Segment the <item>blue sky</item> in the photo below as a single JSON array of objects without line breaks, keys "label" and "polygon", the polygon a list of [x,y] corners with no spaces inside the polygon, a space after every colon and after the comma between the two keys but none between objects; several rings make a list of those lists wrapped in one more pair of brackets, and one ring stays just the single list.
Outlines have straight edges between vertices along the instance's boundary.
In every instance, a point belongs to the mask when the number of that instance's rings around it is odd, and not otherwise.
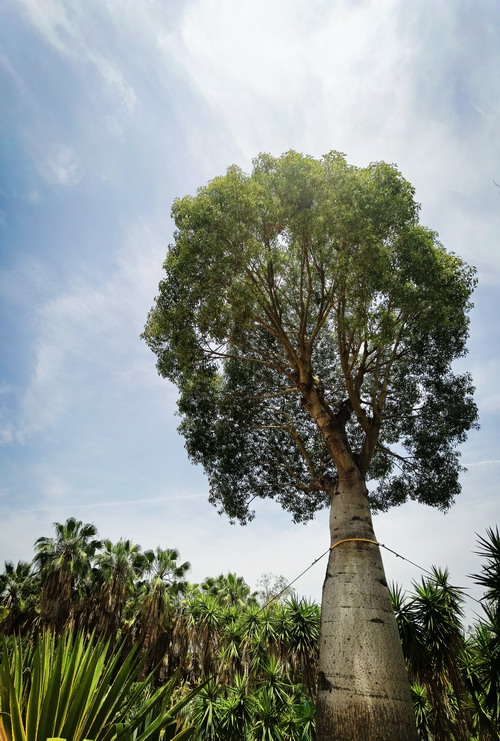
[{"label": "blue sky", "polygon": [[[479,282],[471,324],[470,354],[460,365],[474,373],[482,427],[464,447],[463,493],[447,516],[414,503],[375,518],[379,540],[422,565],[449,565],[454,583],[472,586],[466,575],[478,569],[474,535],[498,522],[499,358],[500,208],[500,126],[500,7],[495,0],[414,3],[392,0],[241,0],[5,0],[0,9],[0,340],[2,345],[0,387],[0,559],[30,558],[34,539],[51,533],[51,522],[73,515],[96,524],[104,537],[128,536],[146,547],[177,547],[192,564],[192,580],[233,569],[253,584],[264,571],[280,573],[291,579],[329,545],[326,512],[306,526],[294,526],[273,502],[258,503],[256,520],[245,528],[230,525],[207,504],[207,480],[187,459],[175,414],[176,389],[155,375],[154,357],[139,338],[155,294],[172,229],[169,213],[173,198],[191,192],[234,162],[247,169],[258,151],[280,154],[291,148],[317,156],[335,148],[346,153],[350,162],[361,165],[378,159],[396,163],[416,188],[424,223],[439,232],[444,245],[478,267]],[[388,553],[384,558],[389,579],[410,584],[420,573]],[[319,564],[298,584],[299,592],[319,598],[325,564]]]}]

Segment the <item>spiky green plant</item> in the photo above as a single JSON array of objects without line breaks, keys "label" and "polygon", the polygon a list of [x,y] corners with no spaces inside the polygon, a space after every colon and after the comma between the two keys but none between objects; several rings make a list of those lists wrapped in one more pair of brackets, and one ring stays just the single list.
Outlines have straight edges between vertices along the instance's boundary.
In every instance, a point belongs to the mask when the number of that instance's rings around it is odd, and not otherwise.
[{"label": "spiky green plant", "polygon": [[176,704],[172,705],[171,696],[177,681],[176,677],[145,697],[151,677],[138,682],[142,661],[136,650],[125,654],[121,648],[111,649],[108,643],[92,638],[88,640],[80,633],[65,632],[59,639],[50,633],[43,633],[36,642],[25,649],[19,638],[3,639],[1,644],[0,671],[0,740],[5,741],[43,741],[56,738],[71,741],[176,741],[190,737],[192,729],[186,728],[178,732],[176,716],[180,709],[193,697],[197,690],[192,691]]}]

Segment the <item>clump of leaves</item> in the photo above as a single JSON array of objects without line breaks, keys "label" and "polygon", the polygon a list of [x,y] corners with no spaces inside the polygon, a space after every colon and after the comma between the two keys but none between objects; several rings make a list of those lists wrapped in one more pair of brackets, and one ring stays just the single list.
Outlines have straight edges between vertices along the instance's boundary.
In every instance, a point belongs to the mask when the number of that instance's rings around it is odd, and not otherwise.
[{"label": "clump of leaves", "polygon": [[4,639],[0,645],[0,741],[66,741],[178,741],[188,739],[192,733],[192,728],[178,729],[177,714],[198,690],[192,691],[175,704],[170,701],[177,682],[176,676],[154,692],[147,692],[151,682],[151,675],[138,682],[143,662],[136,649],[126,654],[122,647],[113,648],[106,642],[68,632],[57,638],[52,633],[43,633],[36,642],[25,647],[19,638]]}]

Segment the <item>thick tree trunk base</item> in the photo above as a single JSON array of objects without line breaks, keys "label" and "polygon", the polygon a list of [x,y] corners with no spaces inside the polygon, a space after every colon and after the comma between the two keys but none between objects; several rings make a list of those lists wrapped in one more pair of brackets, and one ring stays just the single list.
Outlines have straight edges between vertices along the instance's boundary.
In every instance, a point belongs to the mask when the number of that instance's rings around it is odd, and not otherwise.
[{"label": "thick tree trunk base", "polygon": [[413,741],[417,739],[414,718],[408,719],[408,709],[405,701],[400,708],[396,707],[394,701],[386,698],[377,698],[376,707],[370,708],[367,703],[366,695],[362,695],[357,698],[352,696],[352,704],[342,703],[342,708],[335,712],[332,719],[330,712],[330,707],[322,708],[319,699],[317,709],[318,719],[321,715],[323,720],[317,724],[316,741]]},{"label": "thick tree trunk base", "polygon": [[[317,741],[416,741],[417,736],[413,709],[399,636],[378,545],[365,542],[351,541],[342,543],[331,550],[323,591],[317,711]],[[332,545],[340,540],[352,538],[375,539],[365,484],[360,479],[345,483],[332,498],[331,521]]]}]

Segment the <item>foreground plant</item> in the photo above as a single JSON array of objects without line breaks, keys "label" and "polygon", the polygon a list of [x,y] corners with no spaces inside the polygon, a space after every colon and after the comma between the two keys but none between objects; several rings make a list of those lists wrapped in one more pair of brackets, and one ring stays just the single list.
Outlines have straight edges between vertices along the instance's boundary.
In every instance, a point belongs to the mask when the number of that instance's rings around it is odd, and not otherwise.
[{"label": "foreground plant", "polygon": [[154,692],[150,688],[150,677],[138,682],[142,661],[135,650],[125,655],[121,649],[112,650],[108,644],[98,640],[85,640],[82,634],[66,633],[58,639],[50,633],[43,633],[35,644],[24,647],[20,639],[3,640],[1,645],[0,674],[0,741],[45,741],[49,739],[61,739],[69,741],[177,741],[190,738],[193,729],[186,728],[177,732],[177,713],[196,694],[197,690],[191,692],[178,702],[171,706],[171,697],[177,681],[175,677]]}]

